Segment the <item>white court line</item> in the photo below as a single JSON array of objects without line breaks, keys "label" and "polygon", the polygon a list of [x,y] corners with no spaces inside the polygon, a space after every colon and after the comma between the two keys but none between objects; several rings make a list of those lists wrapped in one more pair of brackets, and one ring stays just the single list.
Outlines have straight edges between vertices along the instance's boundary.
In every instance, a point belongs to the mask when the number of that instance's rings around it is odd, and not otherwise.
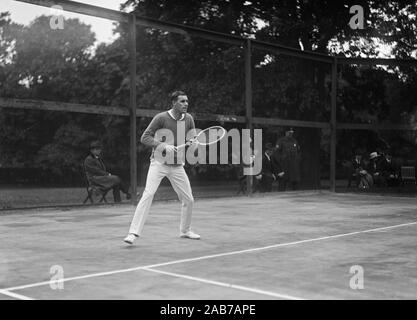
[{"label": "white court line", "polygon": [[0,294],[1,294],[15,298],[21,300],[36,300],[34,299],[23,295],[8,291],[9,290],[0,290]]},{"label": "white court line", "polygon": [[[191,262],[196,261],[214,258],[239,254],[259,251],[282,247],[318,241],[343,237],[364,233],[374,232],[407,226],[413,225],[417,224],[417,222],[411,222],[402,224],[365,230],[342,234],[335,235],[316,238],[284,243],[261,247],[229,252],[198,257],[178,260],[162,263],[125,269],[111,271],[98,273],[61,279],[60,282],[65,282],[90,278],[123,273],[145,269],[153,268],[187,262]],[[12,291],[47,285],[50,285],[50,280],[41,282],[2,289],[1,290]]]},{"label": "white court line", "polygon": [[219,286],[224,287],[231,288],[239,290],[251,292],[255,293],[274,297],[279,298],[291,300],[305,300],[298,297],[282,294],[277,293],[248,287],[221,282],[195,277],[159,270],[148,268],[144,268],[143,270],[149,271],[162,274],[171,276],[200,282]]}]

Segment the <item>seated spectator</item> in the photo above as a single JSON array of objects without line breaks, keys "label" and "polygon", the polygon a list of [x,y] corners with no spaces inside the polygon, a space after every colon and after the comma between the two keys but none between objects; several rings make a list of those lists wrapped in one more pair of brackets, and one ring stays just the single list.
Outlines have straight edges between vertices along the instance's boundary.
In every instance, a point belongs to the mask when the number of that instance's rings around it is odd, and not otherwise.
[{"label": "seated spectator", "polygon": [[114,202],[121,202],[120,190],[126,194],[126,199],[130,199],[131,197],[130,193],[128,192],[128,188],[119,177],[108,172],[101,157],[102,147],[101,143],[97,141],[93,141],[90,146],[90,154],[86,158],[84,162],[85,171],[86,171],[87,178],[92,185],[97,187],[103,192],[112,188],[113,192]]},{"label": "seated spectator", "polygon": [[385,185],[389,187],[396,186],[400,182],[399,178],[399,174],[398,170],[394,165],[392,161],[392,156],[390,155],[382,155],[381,163],[380,164],[381,172],[381,176],[383,180]]},{"label": "seated spectator", "polygon": [[[352,173],[350,177],[350,179],[354,178],[356,187],[357,187],[361,189],[366,189],[370,188],[373,184],[373,180],[371,175],[365,170],[365,164],[362,158],[362,155],[358,154],[356,154],[352,161]],[[349,187],[350,185],[350,180],[349,182]]]},{"label": "seated spectator", "polygon": [[380,181],[379,177],[380,173],[377,167],[377,164],[380,158],[377,152],[371,152],[369,156],[368,171],[371,175],[376,185],[380,185]]},{"label": "seated spectator", "polygon": [[373,152],[370,154],[368,171],[372,176],[374,183],[376,186],[383,187],[387,185],[386,177],[385,176],[383,172],[384,167],[385,157],[383,154],[378,154],[377,152]]},{"label": "seated spectator", "polygon": [[360,177],[358,173],[358,169],[364,167],[365,165],[363,161],[362,156],[358,153],[356,153],[354,157],[351,159],[350,166],[348,166],[349,171],[348,176],[348,187],[351,187],[352,179],[355,183],[355,187],[358,187],[360,182]]}]

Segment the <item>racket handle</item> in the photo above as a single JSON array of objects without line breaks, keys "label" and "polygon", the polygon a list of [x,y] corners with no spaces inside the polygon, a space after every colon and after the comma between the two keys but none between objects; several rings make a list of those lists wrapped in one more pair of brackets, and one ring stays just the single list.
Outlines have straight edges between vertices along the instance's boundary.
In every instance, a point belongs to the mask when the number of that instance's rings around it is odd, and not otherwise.
[{"label": "racket handle", "polygon": [[176,149],[182,148],[187,146],[188,144],[186,143],[191,141],[189,140],[184,144],[182,144],[178,146],[176,146]]},{"label": "racket handle", "polygon": [[189,139],[191,140],[187,140],[185,144],[182,144],[176,147],[177,149],[187,146],[189,146],[198,140],[194,139]]}]

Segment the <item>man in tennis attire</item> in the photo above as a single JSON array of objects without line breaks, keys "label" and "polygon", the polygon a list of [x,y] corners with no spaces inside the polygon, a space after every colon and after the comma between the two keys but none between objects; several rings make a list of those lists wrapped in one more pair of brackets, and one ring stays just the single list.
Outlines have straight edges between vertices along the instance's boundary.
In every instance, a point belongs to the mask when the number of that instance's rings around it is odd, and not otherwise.
[{"label": "man in tennis attire", "polygon": [[[191,231],[191,220],[194,201],[190,183],[187,175],[184,169],[184,164],[175,147],[186,141],[177,141],[178,137],[195,137],[195,126],[193,118],[187,111],[188,107],[188,99],[186,94],[181,91],[176,91],[171,94],[171,110],[157,114],[146,129],[141,138],[141,142],[146,145],[153,148],[146,183],[145,189],[135,211],[128,235],[124,240],[127,244],[132,244],[141,234],[153,200],[154,195],[158,188],[162,179],[166,177],[169,179],[182,204],[180,227],[180,237],[192,239],[200,239],[201,236]],[[158,130],[161,132],[172,132],[172,135],[166,134],[164,143],[158,137]]]}]

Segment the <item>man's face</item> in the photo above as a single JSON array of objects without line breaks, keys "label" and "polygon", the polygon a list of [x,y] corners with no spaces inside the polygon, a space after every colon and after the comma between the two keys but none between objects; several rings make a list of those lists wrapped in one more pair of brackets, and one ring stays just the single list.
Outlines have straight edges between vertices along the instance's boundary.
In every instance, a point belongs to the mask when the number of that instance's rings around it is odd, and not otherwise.
[{"label": "man's face", "polygon": [[287,137],[292,137],[293,135],[293,131],[287,131],[286,134]]},{"label": "man's face", "polygon": [[178,112],[181,113],[186,113],[188,109],[188,97],[185,95],[180,95],[179,97],[178,95],[176,102],[173,103],[173,109]]},{"label": "man's face", "polygon": [[102,149],[100,148],[93,148],[91,151],[93,155],[98,156],[100,156],[102,151]]}]

